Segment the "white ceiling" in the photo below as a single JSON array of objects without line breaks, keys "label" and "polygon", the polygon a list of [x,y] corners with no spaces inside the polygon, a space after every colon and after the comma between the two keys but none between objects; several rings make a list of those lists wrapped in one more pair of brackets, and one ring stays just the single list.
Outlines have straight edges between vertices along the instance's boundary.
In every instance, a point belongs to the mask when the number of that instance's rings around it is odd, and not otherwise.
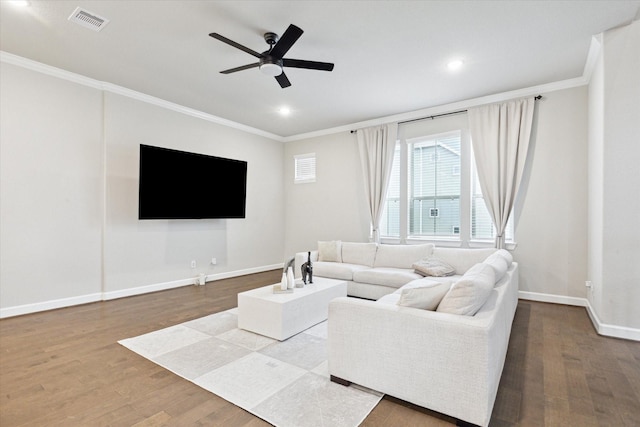
[{"label": "white ceiling", "polygon": [[[27,8],[19,9],[5,0],[0,2],[0,50],[149,95],[283,137],[302,134],[507,91],[536,86],[582,76],[592,36],[638,18],[640,1],[203,1],[174,1],[30,0]],[[282,89],[275,80],[253,69],[223,76],[219,71],[255,62],[255,58],[208,36],[213,31],[259,52],[268,49],[262,34],[270,30],[281,35],[290,23],[301,27],[305,32],[285,57],[336,63],[333,72],[285,68],[292,87]],[[78,5],[111,21],[98,33],[66,20]],[[448,60],[460,57],[466,64],[455,74],[446,70]],[[293,114],[282,118],[277,112],[281,106],[289,106]]]}]

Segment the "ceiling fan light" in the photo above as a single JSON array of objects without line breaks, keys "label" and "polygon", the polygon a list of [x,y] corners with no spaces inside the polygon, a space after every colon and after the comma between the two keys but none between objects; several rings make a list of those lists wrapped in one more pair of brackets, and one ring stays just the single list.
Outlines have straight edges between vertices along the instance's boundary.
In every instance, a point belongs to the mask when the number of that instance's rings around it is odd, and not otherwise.
[{"label": "ceiling fan light", "polygon": [[260,71],[264,74],[272,77],[279,76],[283,71],[281,66],[277,64],[269,63],[264,63],[259,66]]},{"label": "ceiling fan light", "polygon": [[447,64],[447,68],[451,71],[456,71],[460,69],[464,64],[463,60],[459,59],[456,59],[451,61]]}]

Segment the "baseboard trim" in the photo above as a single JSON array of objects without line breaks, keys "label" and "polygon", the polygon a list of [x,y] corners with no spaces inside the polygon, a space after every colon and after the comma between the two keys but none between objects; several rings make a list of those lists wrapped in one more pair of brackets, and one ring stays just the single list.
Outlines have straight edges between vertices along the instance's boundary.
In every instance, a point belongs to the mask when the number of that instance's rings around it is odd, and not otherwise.
[{"label": "baseboard trim", "polygon": [[46,311],[73,306],[101,301],[102,297],[102,293],[95,293],[86,295],[59,299],[23,305],[4,308],[0,308],[0,319],[3,318],[13,317],[38,312]]},{"label": "baseboard trim", "polygon": [[[176,288],[184,286],[194,285],[198,282],[195,276],[194,278],[182,279],[174,281],[155,284],[139,287],[104,293],[104,300],[110,300],[149,293]],[[283,268],[283,263],[276,264],[247,269],[239,270],[216,274],[210,274],[205,276],[205,282],[211,282],[219,280],[267,271],[280,268]]]},{"label": "baseboard trim", "polygon": [[531,292],[523,291],[519,291],[519,299],[529,300],[533,301],[544,302],[567,305],[586,307],[588,302],[586,298],[581,298],[550,294]]},{"label": "baseboard trim", "polygon": [[636,341],[640,341],[640,329],[631,328],[627,327],[608,324],[603,323],[597,315],[589,300],[585,298],[581,298],[523,291],[519,291],[519,299],[551,303],[585,307],[588,315],[596,331],[600,335],[615,338],[626,339]]},{"label": "baseboard trim", "polygon": [[[59,299],[4,308],[0,308],[0,319],[63,308],[84,304],[110,300],[122,298],[171,289],[184,286],[195,285],[197,278],[189,278],[179,280],[120,290]],[[219,280],[283,268],[283,263],[270,265],[216,274],[210,274],[205,277],[206,282],[211,282]]]},{"label": "baseboard trim", "polygon": [[587,301],[586,310],[598,334],[609,337],[632,340],[635,341],[640,341],[640,329],[626,327],[608,324],[602,322],[593,307],[589,301]]},{"label": "baseboard trim", "polygon": [[161,291],[195,284],[196,278],[190,278],[188,279],[182,279],[174,281],[160,283],[114,291],[104,292],[102,299],[106,301],[149,293]]},{"label": "baseboard trim", "polygon": [[279,263],[255,268],[252,268],[230,272],[214,274],[207,275],[205,280],[208,282],[213,281],[234,277],[250,274],[258,273],[272,270],[285,268],[283,263]]}]

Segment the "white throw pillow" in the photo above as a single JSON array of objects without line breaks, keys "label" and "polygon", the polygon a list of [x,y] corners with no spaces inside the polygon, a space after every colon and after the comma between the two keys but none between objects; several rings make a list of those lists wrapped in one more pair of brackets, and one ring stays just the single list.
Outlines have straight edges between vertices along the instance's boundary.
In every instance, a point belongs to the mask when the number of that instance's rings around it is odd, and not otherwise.
[{"label": "white throw pillow", "polygon": [[413,263],[412,268],[419,274],[426,276],[442,277],[454,275],[455,273],[455,268],[447,263],[444,262],[434,257],[430,257]]},{"label": "white throw pillow", "polygon": [[342,262],[342,258],[341,243],[343,242],[339,241],[318,241],[318,261],[327,262]]},{"label": "white throw pillow", "polygon": [[437,308],[443,298],[450,289],[451,283],[439,283],[437,284],[417,287],[413,287],[406,289],[402,289],[399,301],[397,303],[398,306],[410,307],[433,311]]},{"label": "white throw pillow", "polygon": [[437,309],[438,312],[473,316],[485,303],[493,290],[495,282],[495,273],[493,268],[489,264],[480,263],[475,265],[465,273],[463,277],[452,285],[448,293],[444,296]]}]

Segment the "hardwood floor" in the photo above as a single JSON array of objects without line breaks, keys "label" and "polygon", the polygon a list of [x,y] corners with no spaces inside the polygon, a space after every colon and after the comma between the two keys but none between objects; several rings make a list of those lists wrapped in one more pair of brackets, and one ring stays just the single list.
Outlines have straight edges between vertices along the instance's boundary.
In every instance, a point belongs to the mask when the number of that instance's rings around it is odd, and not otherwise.
[{"label": "hardwood floor", "polygon": [[[0,426],[198,426],[269,426],[266,422],[160,367],[117,344],[118,340],[139,335],[236,306],[236,293],[279,281],[280,270],[143,295],[0,320]],[[640,426],[640,343],[603,337],[596,335],[584,308],[520,301],[514,322],[505,366],[493,414],[491,426]],[[364,422],[362,426],[450,426],[455,422],[447,417],[386,396]]]}]

